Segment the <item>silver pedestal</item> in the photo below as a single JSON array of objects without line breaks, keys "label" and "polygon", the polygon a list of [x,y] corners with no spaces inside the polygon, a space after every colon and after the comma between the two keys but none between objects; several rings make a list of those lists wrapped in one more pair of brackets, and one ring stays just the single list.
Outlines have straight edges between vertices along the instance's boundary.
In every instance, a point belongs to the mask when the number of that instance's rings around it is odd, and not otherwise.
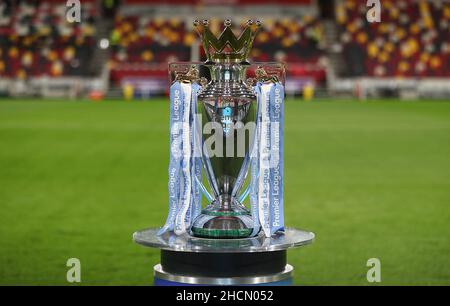
[{"label": "silver pedestal", "polygon": [[286,262],[286,255],[287,249],[306,245],[312,243],[315,237],[314,233],[287,227],[286,232],[277,234],[269,238],[260,235],[252,238],[236,239],[210,239],[194,237],[187,234],[179,236],[172,233],[168,233],[158,236],[156,227],[133,233],[133,239],[136,243],[148,247],[156,248],[161,250],[161,264],[154,266],[155,285],[282,285],[289,284],[292,278],[293,267]]}]

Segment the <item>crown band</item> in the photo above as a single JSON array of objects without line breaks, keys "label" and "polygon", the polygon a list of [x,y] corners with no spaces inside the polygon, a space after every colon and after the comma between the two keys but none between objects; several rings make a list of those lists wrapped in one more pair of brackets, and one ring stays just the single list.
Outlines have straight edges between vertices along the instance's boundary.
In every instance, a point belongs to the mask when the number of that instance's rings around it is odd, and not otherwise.
[{"label": "crown band", "polygon": [[239,37],[236,37],[231,29],[231,21],[227,19],[224,23],[225,28],[224,29],[218,38],[209,30],[209,20],[204,20],[201,22],[195,19],[194,26],[201,39],[207,58],[207,62],[225,63],[229,62],[248,63],[248,57],[255,37],[261,25],[259,21],[255,22],[251,20],[248,21],[246,26]]}]

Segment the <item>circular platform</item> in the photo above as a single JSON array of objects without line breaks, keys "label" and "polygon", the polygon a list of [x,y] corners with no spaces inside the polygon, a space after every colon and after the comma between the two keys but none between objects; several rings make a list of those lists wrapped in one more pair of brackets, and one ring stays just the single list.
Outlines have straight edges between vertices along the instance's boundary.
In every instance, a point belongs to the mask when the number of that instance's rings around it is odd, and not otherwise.
[{"label": "circular platform", "polygon": [[270,237],[264,237],[261,232],[258,236],[252,238],[236,239],[210,239],[194,237],[187,234],[178,236],[171,232],[167,232],[161,235],[157,235],[159,228],[151,228],[133,233],[133,240],[139,244],[148,247],[156,248],[168,251],[190,252],[209,253],[237,253],[260,252],[269,252],[286,250],[290,248],[298,247],[312,243],[315,237],[314,233],[293,228],[286,228],[285,233],[278,233]]},{"label": "circular platform", "polygon": [[188,276],[168,273],[163,270],[161,265],[159,264],[154,267],[154,277],[160,282],[162,280],[166,282],[172,282],[163,285],[178,285],[182,284],[199,285],[204,284],[216,286],[250,285],[257,285],[268,284],[277,285],[292,278],[293,266],[287,264],[281,272],[273,274],[244,277],[216,277],[194,276]]}]

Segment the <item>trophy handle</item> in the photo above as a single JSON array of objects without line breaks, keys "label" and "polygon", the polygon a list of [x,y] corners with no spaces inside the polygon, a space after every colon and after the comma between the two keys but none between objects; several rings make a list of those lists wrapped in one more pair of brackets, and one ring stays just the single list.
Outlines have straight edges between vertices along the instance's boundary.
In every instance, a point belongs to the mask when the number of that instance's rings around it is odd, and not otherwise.
[{"label": "trophy handle", "polygon": [[243,203],[248,196],[250,192],[250,186],[251,188],[250,183],[245,189],[241,195],[239,196],[238,201],[241,203]]},{"label": "trophy handle", "polygon": [[209,202],[212,202],[213,200],[213,198],[206,188],[203,184],[204,183],[200,182],[197,176],[195,176],[196,183],[197,183],[199,187],[202,192],[202,194],[206,197]]},{"label": "trophy handle", "polygon": [[[238,198],[238,201],[241,203],[246,200],[246,199],[250,193],[251,189],[251,184],[248,184],[247,186],[242,193]],[[259,173],[256,177],[256,179],[259,179]]]},{"label": "trophy handle", "polygon": [[[202,130],[197,119],[195,115],[193,119],[195,128],[194,131],[194,146],[199,153],[201,157],[202,163],[205,173],[207,179],[210,187],[217,198],[219,195],[219,191],[210,163],[209,158],[204,155],[203,148],[201,138],[198,131]],[[212,202],[214,198],[211,195],[207,190],[203,183],[196,179],[204,195]],[[195,106],[195,113],[197,113],[196,104]]]}]

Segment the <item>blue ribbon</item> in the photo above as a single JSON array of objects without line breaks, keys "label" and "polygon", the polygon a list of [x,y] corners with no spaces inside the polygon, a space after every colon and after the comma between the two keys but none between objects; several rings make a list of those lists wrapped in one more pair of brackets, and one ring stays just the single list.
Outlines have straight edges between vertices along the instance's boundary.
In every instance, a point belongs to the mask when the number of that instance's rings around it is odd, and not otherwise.
[{"label": "blue ribbon", "polygon": [[174,82],[170,88],[170,150],[169,173],[168,191],[169,195],[169,211],[167,219],[164,226],[159,230],[158,234],[161,234],[167,231],[173,231],[176,217],[178,213],[180,196],[180,177],[182,157],[182,125],[184,110],[184,95],[182,91],[181,84],[178,82]]},{"label": "blue ribbon", "polygon": [[255,87],[254,90],[257,97],[257,110],[256,125],[254,135],[255,136],[250,158],[250,167],[251,175],[249,187],[250,187],[250,201],[252,218],[254,227],[251,235],[253,236],[257,235],[261,228],[259,218],[258,192],[259,172],[259,154],[260,146],[259,148],[260,134],[260,107],[261,87],[261,83],[258,82]]},{"label": "blue ribbon", "polygon": [[284,179],[283,155],[284,151],[284,132],[283,128],[284,122],[284,89],[283,85],[279,83],[275,83],[270,90],[270,98],[269,102],[270,114],[271,129],[270,133],[271,153],[270,178],[269,182],[270,186],[270,231],[271,235],[278,231],[284,231],[284,195],[283,191]]},{"label": "blue ribbon", "polygon": [[200,84],[194,83],[192,86],[191,114],[191,132],[192,130],[191,141],[192,155],[191,159],[192,167],[191,171],[192,179],[191,178],[192,184],[191,207],[190,205],[191,213],[189,225],[200,213],[202,208],[201,205],[201,191],[204,186],[200,183],[202,179],[202,162],[201,155],[198,154],[198,139],[196,136],[198,132],[198,126],[196,122],[197,106],[197,97],[198,93],[201,88]]}]

